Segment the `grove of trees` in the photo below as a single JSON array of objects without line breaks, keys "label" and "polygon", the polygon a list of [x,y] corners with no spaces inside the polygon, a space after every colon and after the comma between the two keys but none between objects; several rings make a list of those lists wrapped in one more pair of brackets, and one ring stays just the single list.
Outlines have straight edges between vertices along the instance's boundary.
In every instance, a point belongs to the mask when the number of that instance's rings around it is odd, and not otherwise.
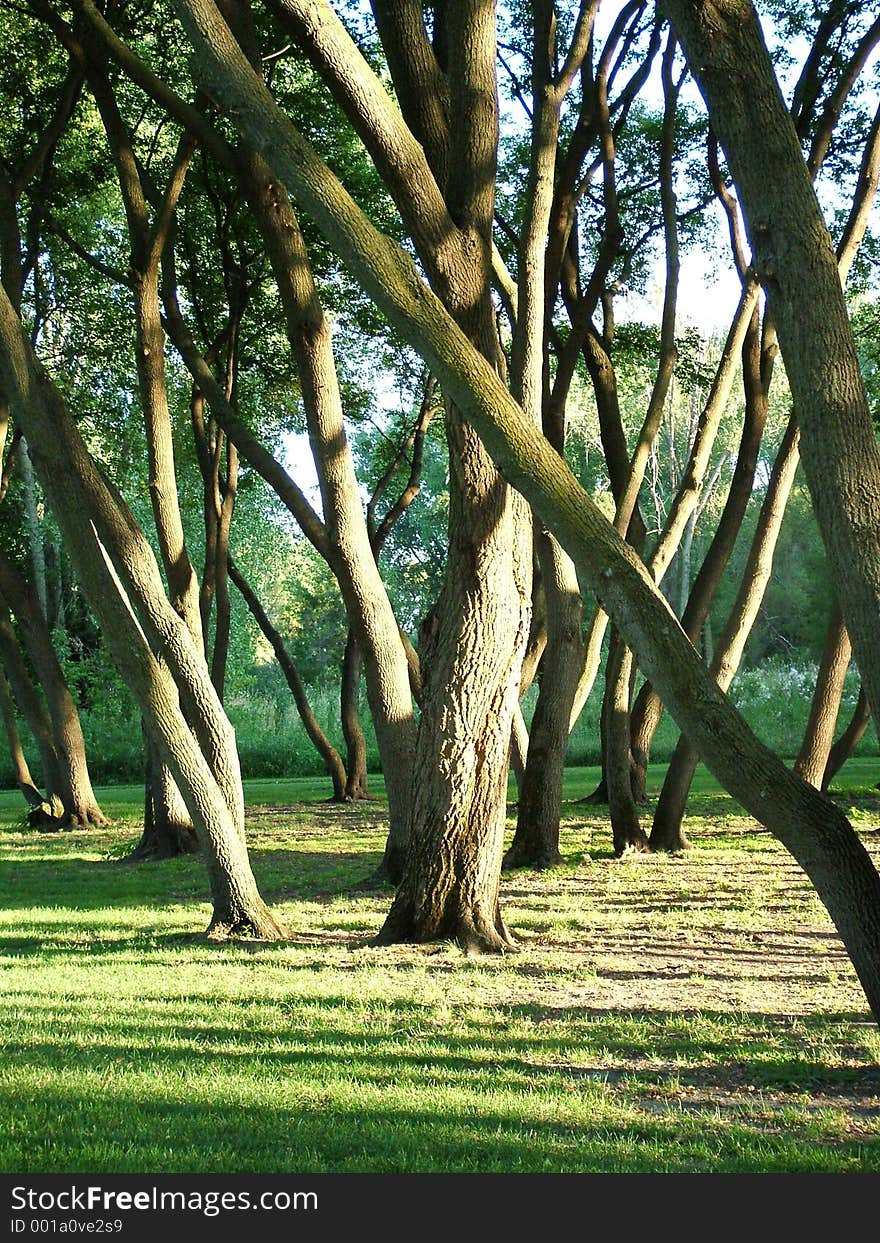
[{"label": "grove of trees", "polygon": [[[209,872],[213,937],[287,935],[261,896],[249,864],[239,748],[228,710],[240,672],[271,652],[338,801],[370,797],[361,680],[386,790],[389,826],[382,873],[397,888],[376,943],[456,940],[468,954],[514,948],[499,900],[502,868],[550,866],[559,860],[562,781],[571,732],[598,681],[603,782],[614,852],[684,850],[687,794],[699,761],[799,862],[828,910],[880,1021],[880,876],[845,813],[822,791],[880,708],[880,461],[874,417],[878,387],[877,246],[871,225],[880,170],[880,15],[855,0],[716,0],[359,2],[210,0],[0,0],[5,45],[0,188],[0,701],[15,779],[41,828],[100,825],[80,718],[101,690],[84,671],[98,668],[139,713],[146,785],[144,832],[135,860],[200,850]],[[767,646],[776,545],[800,538],[791,560],[814,566],[794,609],[820,666],[794,767],[758,738],[728,695],[752,636]],[[685,271],[695,254],[737,275],[726,330],[687,321]],[[665,710],[681,730],[650,828],[643,809],[651,748]],[[317,718],[313,691],[330,680],[339,693],[339,737]],[[852,720],[835,730],[850,662],[862,683]],[[509,767],[518,783],[517,830],[504,848]]]}]

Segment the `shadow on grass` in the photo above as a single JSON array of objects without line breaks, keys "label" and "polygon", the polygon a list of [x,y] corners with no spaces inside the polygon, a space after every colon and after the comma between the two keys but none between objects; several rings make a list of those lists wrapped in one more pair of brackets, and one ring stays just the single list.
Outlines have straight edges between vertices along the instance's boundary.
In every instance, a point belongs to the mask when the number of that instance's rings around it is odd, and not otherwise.
[{"label": "shadow on grass", "polygon": [[[878,1147],[845,1133],[797,1136],[798,1122],[741,1116],[756,1106],[753,1098],[728,1096],[751,1091],[837,1094],[874,1112],[880,1071],[826,1066],[801,1047],[805,1036],[826,1037],[829,1022],[853,1023],[863,1017],[846,1014],[799,1020],[796,1032],[784,1015],[749,1020],[748,1053],[738,1043],[732,1015],[670,1011],[620,1014],[575,1007],[571,1016],[581,1026],[578,1061],[571,1061],[571,1038],[512,1034],[509,1026],[556,1017],[540,1005],[504,1007],[495,1024],[465,1037],[413,1031],[419,1008],[402,1004],[388,1008],[405,1026],[380,1035],[356,1024],[349,997],[314,998],[301,1031],[297,1006],[289,1007],[286,1021],[262,1029],[230,1023],[228,1008],[217,1021],[179,1023],[169,998],[166,1024],[150,1012],[114,1023],[115,1044],[99,1030],[85,1048],[79,1042],[90,1029],[62,1006],[42,1012],[45,1019],[67,1024],[64,1038],[6,1045],[9,1069],[38,1072],[42,1084],[37,1102],[25,1081],[7,1091],[10,1121],[5,1151],[14,1154],[15,1170],[260,1170],[495,1169],[690,1170],[706,1168],[762,1170],[835,1168],[846,1154],[880,1167]],[[711,1094],[699,1117],[648,1118],[640,1104],[657,1089],[699,1088]],[[91,1073],[80,1090],[52,1077],[70,1071],[73,1058],[78,1070]],[[699,1040],[682,1030],[688,1017],[717,1029]],[[717,1066],[682,1065],[683,1058],[699,1063],[711,1055],[719,1058]],[[730,1117],[720,1117],[717,1093],[723,1094]],[[548,1089],[560,1092],[548,1114]],[[433,1109],[425,1103],[425,1093],[438,1097]],[[412,1106],[400,1101],[411,1090]],[[609,1056],[624,1066],[608,1067]]]},{"label": "shadow on grass", "polygon": [[[118,857],[95,861],[71,856],[49,860],[4,860],[0,907],[11,910],[62,906],[77,911],[169,905],[207,900],[208,879],[200,855],[146,862],[127,868],[120,867]],[[251,864],[264,897],[271,903],[294,897],[316,902],[327,901],[348,893],[385,893],[385,887],[372,883],[382,858],[381,850],[343,851],[303,849],[275,849],[258,845],[251,849]]]}]

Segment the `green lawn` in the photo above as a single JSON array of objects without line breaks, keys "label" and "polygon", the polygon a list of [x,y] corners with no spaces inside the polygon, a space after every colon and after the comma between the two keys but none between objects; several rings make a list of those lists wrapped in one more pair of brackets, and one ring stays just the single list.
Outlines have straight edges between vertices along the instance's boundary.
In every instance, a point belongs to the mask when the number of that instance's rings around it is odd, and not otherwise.
[{"label": "green lawn", "polygon": [[[603,810],[574,803],[595,784],[595,769],[568,773],[564,864],[548,873],[519,873],[504,879],[504,905],[522,950],[499,960],[466,961],[453,945],[372,949],[364,941],[380,924],[391,894],[363,885],[379,861],[383,838],[382,803],[339,809],[320,803],[326,783],[315,781],[248,782],[251,852],[261,889],[293,930],[288,944],[210,945],[200,936],[208,921],[205,876],[197,858],[129,868],[116,862],[136,840],[141,790],[115,786],[99,793],[115,823],[106,831],[42,835],[22,830],[18,794],[0,794],[0,1007],[0,1168],[7,1171],[753,1171],[880,1171],[880,1041],[857,982],[824,910],[786,854],[701,773],[691,805],[694,849],[687,857],[612,859]],[[856,760],[846,770],[846,804],[872,850],[880,821],[879,760]]]}]

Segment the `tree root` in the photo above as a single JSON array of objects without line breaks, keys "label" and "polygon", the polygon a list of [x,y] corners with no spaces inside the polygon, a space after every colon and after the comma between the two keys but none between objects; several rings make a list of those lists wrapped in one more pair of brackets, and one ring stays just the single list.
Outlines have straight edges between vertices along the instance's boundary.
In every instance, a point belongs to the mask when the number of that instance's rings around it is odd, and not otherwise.
[{"label": "tree root", "polygon": [[526,868],[537,870],[543,870],[556,866],[562,862],[562,856],[558,849],[543,847],[536,851],[532,852],[526,844],[516,848],[513,844],[503,857],[502,866],[502,871],[510,871],[515,869]]},{"label": "tree root", "polygon": [[212,942],[225,942],[233,940],[258,940],[272,942],[290,940],[290,931],[264,907],[262,911],[255,911],[251,913],[239,912],[235,914],[215,912],[206,932],[206,939]]}]

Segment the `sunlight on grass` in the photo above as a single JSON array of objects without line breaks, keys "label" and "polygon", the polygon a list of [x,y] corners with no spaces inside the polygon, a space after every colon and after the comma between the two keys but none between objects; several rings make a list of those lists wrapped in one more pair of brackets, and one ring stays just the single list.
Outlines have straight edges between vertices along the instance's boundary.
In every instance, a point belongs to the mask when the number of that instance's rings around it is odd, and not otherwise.
[{"label": "sunlight on grass", "polygon": [[[22,830],[15,798],[0,799],[0,971],[0,1084],[4,1116],[0,1168],[17,1171],[286,1171],[425,1170],[530,1171],[880,1170],[880,1043],[856,979],[824,910],[789,857],[707,779],[692,799],[694,850],[684,858],[611,859],[604,810],[575,803],[593,787],[595,772],[569,772],[563,864],[547,873],[517,873],[505,878],[503,903],[521,951],[498,960],[466,961],[453,945],[372,949],[364,941],[380,924],[391,894],[362,884],[374,873],[383,845],[383,806],[330,807],[321,782],[250,782],[249,836],[258,883],[293,931],[287,944],[210,945],[201,938],[209,917],[204,872],[196,858],[130,868],[117,861],[137,838],[141,791],[118,787],[100,794],[116,821],[107,831],[40,835]],[[880,795],[860,792],[860,829],[872,849]]]}]

